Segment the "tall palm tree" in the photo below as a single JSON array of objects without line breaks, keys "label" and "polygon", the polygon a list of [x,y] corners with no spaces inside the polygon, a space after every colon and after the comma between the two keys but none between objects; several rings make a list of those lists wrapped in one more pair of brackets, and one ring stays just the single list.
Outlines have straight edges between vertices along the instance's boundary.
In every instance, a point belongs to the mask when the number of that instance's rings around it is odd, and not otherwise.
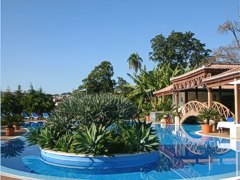
[{"label": "tall palm tree", "polygon": [[127,62],[128,60],[129,65],[129,69],[134,69],[134,70],[136,74],[141,67],[143,65],[141,64],[143,61],[141,57],[136,53],[132,53],[128,59]]}]

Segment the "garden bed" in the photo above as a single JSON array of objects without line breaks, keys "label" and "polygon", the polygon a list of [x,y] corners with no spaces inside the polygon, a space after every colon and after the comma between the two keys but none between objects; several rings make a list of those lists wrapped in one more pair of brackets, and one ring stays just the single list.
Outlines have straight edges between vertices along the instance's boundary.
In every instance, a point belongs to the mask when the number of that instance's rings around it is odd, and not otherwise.
[{"label": "garden bed", "polygon": [[43,149],[41,149],[41,157],[45,162],[56,165],[82,169],[106,171],[125,170],[132,171],[137,170],[135,171],[152,168],[150,169],[156,168],[159,162],[159,151],[153,151],[149,153],[147,152],[143,153],[129,154],[114,155],[109,157],[110,156],[97,156],[85,155],[81,154],[67,153],[55,151]]}]

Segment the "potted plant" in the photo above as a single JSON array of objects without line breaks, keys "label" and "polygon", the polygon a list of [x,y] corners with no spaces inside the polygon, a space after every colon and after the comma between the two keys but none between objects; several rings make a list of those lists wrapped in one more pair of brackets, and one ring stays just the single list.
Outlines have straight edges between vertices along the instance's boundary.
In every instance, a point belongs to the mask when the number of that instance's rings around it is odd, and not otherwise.
[{"label": "potted plant", "polygon": [[20,130],[20,125],[23,121],[23,116],[17,114],[17,115],[14,116],[14,126],[15,130]]},{"label": "potted plant", "polygon": [[146,122],[149,123],[150,121],[150,113],[153,108],[152,104],[150,102],[146,104],[145,103],[142,109],[144,116],[145,114]]},{"label": "potted plant", "polygon": [[171,124],[173,123],[172,118],[173,116],[174,118],[176,106],[173,103],[172,105],[172,100],[170,99],[168,99],[164,102],[159,101],[157,107],[157,109],[156,110],[161,112],[161,114],[158,114],[157,119],[162,123],[167,124]]},{"label": "potted plant", "polygon": [[12,136],[14,133],[14,126],[13,128],[14,123],[14,119],[13,115],[12,115],[8,113],[9,114],[7,114],[3,117],[2,118],[2,125],[7,127],[5,127],[5,132],[6,136]]},{"label": "potted plant", "polygon": [[212,128],[213,126],[214,125],[210,124],[210,120],[213,120],[217,117],[215,116],[219,116],[219,115],[218,111],[213,108],[206,108],[202,109],[199,113],[198,118],[203,122],[205,123],[203,124],[202,125],[202,133],[210,133],[212,132]]}]

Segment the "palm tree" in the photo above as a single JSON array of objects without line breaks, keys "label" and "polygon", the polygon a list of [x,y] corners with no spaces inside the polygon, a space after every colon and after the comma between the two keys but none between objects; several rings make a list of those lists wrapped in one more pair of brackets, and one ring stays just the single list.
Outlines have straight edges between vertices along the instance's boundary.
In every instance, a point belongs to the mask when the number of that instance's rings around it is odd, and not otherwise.
[{"label": "palm tree", "polygon": [[132,53],[134,54],[131,54],[127,61],[128,61],[129,65],[129,69],[134,69],[135,73],[137,73],[139,69],[140,69],[142,64],[141,64],[143,61],[141,57],[136,53]]},{"label": "palm tree", "polygon": [[169,64],[164,64],[154,69],[151,71],[147,71],[145,67],[144,69],[139,68],[140,72],[141,73],[132,75],[128,74],[128,75],[133,81],[135,85],[131,87],[132,91],[126,96],[137,103],[138,109],[139,110],[141,110],[146,101],[151,101],[152,105],[153,106],[154,106],[153,99],[153,92],[157,90],[161,89],[171,84],[170,78],[183,73],[184,69],[181,67],[177,67],[173,70]]}]

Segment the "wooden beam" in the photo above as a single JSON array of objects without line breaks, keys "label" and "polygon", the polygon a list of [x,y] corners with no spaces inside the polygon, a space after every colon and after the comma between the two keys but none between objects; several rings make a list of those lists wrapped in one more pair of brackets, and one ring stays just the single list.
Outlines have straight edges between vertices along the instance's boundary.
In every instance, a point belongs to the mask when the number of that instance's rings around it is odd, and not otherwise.
[{"label": "wooden beam", "polygon": [[209,109],[212,105],[212,88],[208,88],[208,107]]},{"label": "wooden beam", "polygon": [[176,109],[176,115],[178,115],[178,110],[179,102],[178,104],[179,100],[179,94],[178,91],[175,95],[175,99]]},{"label": "wooden beam", "polygon": [[240,124],[240,84],[238,84],[236,83],[237,79],[234,79],[234,96],[235,112],[235,122],[239,124]]},{"label": "wooden beam", "polygon": [[163,104],[165,101],[165,95],[162,95],[162,100],[161,98]]},{"label": "wooden beam", "polygon": [[158,97],[154,97],[154,108],[157,109],[158,101]]},{"label": "wooden beam", "polygon": [[188,92],[186,90],[185,95],[185,103],[189,102],[188,101]]},{"label": "wooden beam", "polygon": [[198,87],[196,87],[195,90],[195,97],[198,102],[199,97],[198,96]]},{"label": "wooden beam", "polygon": [[231,76],[221,77],[223,78],[212,79],[214,80],[204,82],[208,88],[212,87],[216,87],[225,85],[233,81],[233,79],[238,78],[239,78],[239,74],[235,74]]},{"label": "wooden beam", "polygon": [[219,102],[222,103],[222,88],[223,87],[219,86]]}]

